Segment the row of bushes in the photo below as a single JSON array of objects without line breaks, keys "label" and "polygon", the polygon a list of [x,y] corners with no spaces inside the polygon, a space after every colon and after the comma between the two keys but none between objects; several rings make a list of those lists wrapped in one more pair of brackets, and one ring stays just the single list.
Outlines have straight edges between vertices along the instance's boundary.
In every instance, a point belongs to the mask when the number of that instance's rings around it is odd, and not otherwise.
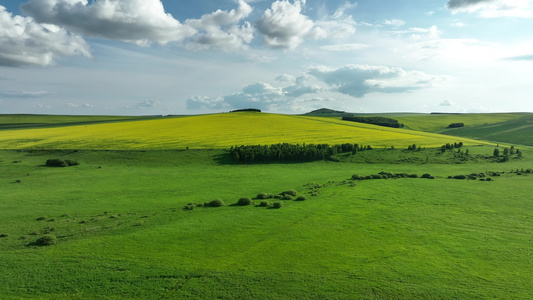
[{"label": "row of bushes", "polygon": [[446,128],[458,128],[466,126],[463,124],[465,123],[452,123]]},{"label": "row of bushes", "polygon": [[353,180],[359,180],[380,179],[386,179],[393,178],[391,179],[406,178],[421,178],[432,179],[436,178],[432,176],[428,173],[426,173],[421,176],[420,176],[416,174],[398,173],[380,172],[381,173],[371,175],[363,176],[357,175],[359,174],[353,174],[352,177]]},{"label": "row of bushes", "polygon": [[[281,202],[274,202],[271,206],[271,203],[267,199],[289,200],[302,201],[308,200],[305,196],[301,195],[299,197],[295,190],[288,190],[278,194],[260,193],[257,195],[255,199],[262,200],[258,206],[265,207],[281,208]],[[225,206],[225,203],[220,199],[215,199],[210,202],[200,203],[189,203],[183,208],[186,210],[192,210],[198,207],[218,207]],[[241,197],[235,205],[240,206],[245,206],[254,205],[253,199],[246,197]]]},{"label": "row of bushes", "polygon": [[356,122],[369,124],[388,127],[397,128],[403,128],[404,124],[399,123],[397,120],[389,118],[383,117],[364,117],[350,116],[346,116],[342,118],[342,120]]},{"label": "row of bushes", "polygon": [[53,159],[48,159],[45,164],[46,166],[51,167],[66,167],[79,165],[80,164],[76,161],[71,160]]},{"label": "row of bushes", "polygon": [[323,144],[294,144],[282,143],[284,144],[262,145],[235,146],[230,148],[230,154],[235,162],[246,163],[253,163],[257,162],[261,163],[272,162],[307,162],[327,159],[338,153],[350,153],[355,154],[359,151],[368,150],[372,150],[372,146],[363,146],[356,144],[349,143],[333,145]]}]

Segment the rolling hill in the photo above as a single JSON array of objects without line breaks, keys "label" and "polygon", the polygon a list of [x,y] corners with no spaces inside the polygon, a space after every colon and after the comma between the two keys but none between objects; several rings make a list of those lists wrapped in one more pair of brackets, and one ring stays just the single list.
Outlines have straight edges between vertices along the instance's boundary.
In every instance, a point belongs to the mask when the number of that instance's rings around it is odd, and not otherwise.
[{"label": "rolling hill", "polygon": [[388,128],[352,122],[347,122],[332,118],[242,112],[240,113],[203,115],[175,118],[163,118],[144,120],[56,127],[12,130],[3,130],[0,139],[0,149],[93,149],[106,150],[151,149],[219,149],[239,145],[248,145],[284,143],[326,143],[330,144],[347,143],[355,143],[377,147],[407,147],[407,145],[415,144],[425,147],[438,147],[447,142],[462,142],[467,145],[479,144],[479,142],[462,138],[448,138],[436,134],[399,129]]}]

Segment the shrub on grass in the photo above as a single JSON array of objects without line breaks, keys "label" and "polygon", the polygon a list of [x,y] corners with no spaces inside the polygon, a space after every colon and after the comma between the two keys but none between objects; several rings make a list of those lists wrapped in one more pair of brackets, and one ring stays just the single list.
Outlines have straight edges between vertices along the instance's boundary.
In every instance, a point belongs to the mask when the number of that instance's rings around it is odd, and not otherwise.
[{"label": "shrub on grass", "polygon": [[293,196],[293,197],[297,195],[297,192],[294,190],[289,190],[285,191],[281,193],[283,196],[288,195]]},{"label": "shrub on grass", "polygon": [[285,200],[291,200],[294,198],[290,195],[288,194],[284,194],[282,199]]},{"label": "shrub on grass", "polygon": [[64,160],[58,159],[48,159],[46,162],[46,166],[53,167],[66,167],[69,165]]},{"label": "shrub on grass", "polygon": [[416,178],[420,177],[416,174],[412,174],[408,175],[408,178]]},{"label": "shrub on grass", "polygon": [[268,194],[264,193],[260,193],[255,197],[258,199],[268,199]]},{"label": "shrub on grass", "polygon": [[353,174],[352,177],[353,180],[361,180],[365,178],[363,177],[362,177],[356,174]]},{"label": "shrub on grass", "polygon": [[45,216],[40,216],[42,217],[39,217],[35,220],[39,221],[43,221],[47,219]]},{"label": "shrub on grass", "polygon": [[194,205],[187,205],[183,207],[185,208],[183,209],[188,210],[193,210],[197,207]]},{"label": "shrub on grass", "polygon": [[457,175],[453,176],[454,179],[458,179],[463,180],[467,178],[465,175]]},{"label": "shrub on grass", "polygon": [[4,238],[10,236],[8,234],[2,233],[4,234],[0,234],[0,238]]},{"label": "shrub on grass", "polygon": [[76,166],[80,164],[76,161],[72,160],[65,160],[65,162],[66,162],[68,166]]},{"label": "shrub on grass", "polygon": [[245,206],[254,204],[253,203],[253,202],[250,198],[244,197],[239,199],[237,204],[240,206]]},{"label": "shrub on grass", "polygon": [[264,207],[268,207],[270,204],[268,201],[264,200],[260,202],[259,206]]},{"label": "shrub on grass", "polygon": [[493,181],[493,179],[489,177],[490,178],[486,178],[485,181]]},{"label": "shrub on grass", "polygon": [[274,202],[272,207],[277,209],[281,208],[282,204],[281,202]]},{"label": "shrub on grass", "polygon": [[53,235],[46,235],[36,240],[35,244],[39,246],[46,246],[55,245],[57,242],[57,237]]},{"label": "shrub on grass", "polygon": [[273,198],[276,199],[281,199],[284,197],[281,195],[274,195]]},{"label": "shrub on grass", "polygon": [[296,198],[296,201],[304,201],[308,199],[304,196],[298,196],[300,197]]},{"label": "shrub on grass", "polygon": [[427,179],[431,177],[432,176],[428,173],[426,173],[422,175],[421,178],[426,178]]},{"label": "shrub on grass", "polygon": [[215,200],[210,201],[208,206],[213,207],[220,207],[225,205],[223,201],[220,199],[215,199]]}]

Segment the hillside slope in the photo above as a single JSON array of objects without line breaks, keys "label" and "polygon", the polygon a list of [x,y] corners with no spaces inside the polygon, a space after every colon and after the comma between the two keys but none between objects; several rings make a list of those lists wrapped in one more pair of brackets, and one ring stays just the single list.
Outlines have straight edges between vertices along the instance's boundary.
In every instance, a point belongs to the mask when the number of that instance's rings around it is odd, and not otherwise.
[{"label": "hillside slope", "polygon": [[24,130],[5,130],[0,137],[0,149],[91,149],[114,150],[141,149],[181,149],[185,148],[200,149],[227,148],[236,145],[271,144],[280,143],[356,143],[378,147],[407,147],[407,145],[416,144],[425,147],[437,147],[447,142],[462,142],[468,145],[479,144],[479,142],[462,138],[448,138],[435,134],[375,126],[327,118],[255,113],[233,113],[231,114],[219,114],[125,122]]},{"label": "hillside slope", "polygon": [[522,144],[523,145],[533,146],[533,116],[530,115],[519,119],[514,119],[504,122],[492,124],[473,126],[468,126],[463,128],[451,129],[442,131],[443,134],[487,140],[504,143]]}]

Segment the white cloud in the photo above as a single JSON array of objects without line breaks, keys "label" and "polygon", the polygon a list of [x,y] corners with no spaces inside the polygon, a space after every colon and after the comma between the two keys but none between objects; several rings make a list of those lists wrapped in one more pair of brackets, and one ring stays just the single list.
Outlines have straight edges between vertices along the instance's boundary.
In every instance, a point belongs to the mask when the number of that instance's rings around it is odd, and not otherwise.
[{"label": "white cloud", "polygon": [[174,41],[180,41],[195,34],[195,29],[183,25],[164,10],[161,0],[115,0],[97,1],[79,0],[30,0],[20,6],[22,11],[31,16],[40,23],[54,24],[65,28],[73,32],[89,36],[119,40],[140,45],[148,45],[154,42],[164,44]]},{"label": "white cloud", "polygon": [[45,96],[50,94],[50,92],[44,91],[26,91],[22,90],[24,91],[0,91],[0,96],[8,98],[37,98]]},{"label": "white cloud", "polygon": [[206,49],[217,48],[227,52],[231,52],[248,48],[247,45],[253,40],[254,29],[248,21],[239,27],[238,23],[249,16],[252,11],[252,7],[242,0],[239,0],[239,7],[230,11],[224,11],[218,10],[210,14],[203,15],[200,19],[188,19],[185,24],[200,31],[187,46],[188,49]]},{"label": "white cloud", "polygon": [[313,94],[318,92],[322,90],[322,88],[316,85],[311,84],[309,76],[300,76],[295,79],[295,83],[293,85],[283,88],[284,96],[292,98],[296,98],[306,94]]},{"label": "white cloud", "polygon": [[276,77],[275,80],[282,83],[293,83],[297,80],[296,79],[294,76],[287,74],[283,74],[281,75]]},{"label": "white cloud", "polygon": [[366,44],[354,43],[350,43],[348,44],[341,44],[331,45],[321,46],[320,49],[328,51],[340,51],[338,52],[347,51],[355,51],[365,49],[369,47],[370,46]]},{"label": "white cloud", "polygon": [[152,99],[147,99],[139,103],[134,107],[138,108],[153,108],[158,106],[161,104],[159,100],[156,98],[150,98]]},{"label": "white cloud", "polygon": [[348,65],[337,69],[333,69],[324,67],[317,67],[309,70],[309,74],[329,85],[335,91],[358,98],[362,98],[367,94],[376,92],[387,93],[404,93],[419,89],[427,88],[432,86],[443,78],[436,76],[432,76],[419,71],[406,71],[400,68],[391,68],[384,66],[354,65]]},{"label": "white cloud", "polygon": [[533,0],[449,0],[446,6],[453,13],[460,13],[464,12],[471,13],[478,13],[479,17],[486,18],[513,17],[529,18],[533,17]]},{"label": "white cloud", "polygon": [[188,98],[186,103],[187,109],[193,110],[206,109],[222,109],[226,108],[227,105],[223,102],[223,98],[221,97],[217,97],[213,98],[209,97],[193,96],[195,97]]},{"label": "white cloud", "polygon": [[385,20],[384,24],[389,26],[398,27],[404,26],[406,23],[405,21],[398,19],[391,19],[389,20]]},{"label": "white cloud", "polygon": [[40,109],[43,109],[48,110],[52,108],[52,106],[47,104],[39,104],[36,106]]},{"label": "white cloud", "polygon": [[444,106],[446,107],[453,106],[454,104],[451,100],[447,99],[446,99],[440,103],[440,106]]},{"label": "white cloud", "polygon": [[279,104],[284,100],[284,93],[282,89],[274,87],[267,83],[258,82],[247,86],[242,89],[242,92],[232,94],[224,97],[224,102],[230,105],[231,107],[239,109],[244,108],[257,108],[263,110],[271,110],[274,105]]},{"label": "white cloud", "polygon": [[295,0],[293,4],[286,0],[281,1],[275,1],[272,5],[270,9],[267,9],[262,17],[256,24],[258,31],[263,34],[263,41],[268,47],[284,49],[294,49],[303,42],[305,37],[309,35],[314,26],[314,22],[309,18],[302,14],[302,6],[305,5],[305,0]]},{"label": "white cloud", "polygon": [[81,37],[68,34],[65,30],[53,25],[39,24],[29,17],[15,16],[6,11],[5,7],[0,5],[0,66],[8,66],[17,67],[31,65],[45,66],[53,64],[60,56],[83,55],[90,57],[89,46]]},{"label": "white cloud", "polygon": [[87,103],[83,104],[79,104],[70,102],[65,105],[65,106],[69,108],[90,108],[94,106],[92,105]]}]

